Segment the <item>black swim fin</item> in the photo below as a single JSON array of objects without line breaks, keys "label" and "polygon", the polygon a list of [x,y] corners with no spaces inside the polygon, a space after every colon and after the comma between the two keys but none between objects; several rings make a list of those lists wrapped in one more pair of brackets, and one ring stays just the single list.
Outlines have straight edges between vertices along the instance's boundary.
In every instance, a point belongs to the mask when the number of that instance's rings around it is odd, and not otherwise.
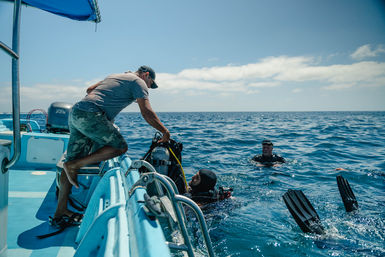
[{"label": "black swim fin", "polygon": [[354,194],[350,186],[348,181],[340,175],[339,175],[335,178],[337,178],[337,183],[341,197],[343,201],[346,211],[346,212],[350,212],[358,209],[358,203]]},{"label": "black swim fin", "polygon": [[292,190],[290,189],[282,196],[285,203],[291,214],[303,232],[308,233],[324,234],[324,229],[322,225],[319,217],[315,210],[309,201],[301,190]]}]

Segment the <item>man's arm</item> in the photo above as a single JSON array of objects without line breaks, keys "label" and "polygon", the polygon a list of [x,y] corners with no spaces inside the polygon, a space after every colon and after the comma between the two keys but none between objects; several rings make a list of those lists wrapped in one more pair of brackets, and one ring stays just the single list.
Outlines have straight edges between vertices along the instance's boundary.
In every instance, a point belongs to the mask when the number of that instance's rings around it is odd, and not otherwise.
[{"label": "man's arm", "polygon": [[170,134],[168,130],[162,123],[159,119],[156,114],[152,109],[152,108],[148,99],[142,98],[136,98],[137,102],[139,106],[141,113],[143,117],[149,125],[150,125],[162,133],[163,135],[162,139],[158,142],[168,142],[170,138]]},{"label": "man's arm", "polygon": [[93,85],[92,85],[89,87],[88,87],[86,91],[87,93],[88,94],[93,91],[96,87],[100,85],[101,81],[97,83]]}]

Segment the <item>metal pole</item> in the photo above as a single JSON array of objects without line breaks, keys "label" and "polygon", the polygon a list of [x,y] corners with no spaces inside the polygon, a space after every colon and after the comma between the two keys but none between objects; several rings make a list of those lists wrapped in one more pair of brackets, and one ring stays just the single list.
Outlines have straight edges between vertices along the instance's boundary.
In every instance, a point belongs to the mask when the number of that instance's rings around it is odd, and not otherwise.
[{"label": "metal pole", "polygon": [[13,58],[17,59],[20,57],[17,54],[4,43],[0,41],[0,48],[2,49]]},{"label": "metal pole", "polygon": [[[19,65],[19,58],[12,58],[12,102],[13,124],[13,140],[14,150],[13,155],[10,161],[6,164],[5,169],[8,169],[14,165],[18,160],[20,156],[21,150],[20,122],[20,96]],[[21,4],[21,0],[15,0],[14,6],[13,27],[12,50],[18,57],[19,53],[19,45],[20,20]]]},{"label": "metal pole", "polygon": [[207,249],[210,257],[214,257],[215,256],[213,250],[212,245],[205,220],[202,212],[199,206],[193,201],[185,196],[181,195],[177,195],[173,198],[179,202],[181,202],[185,204],[192,209],[195,213],[201,227],[201,231],[202,231],[206,246]]},{"label": "metal pole", "polygon": [[[212,245],[208,231],[206,222],[205,221],[204,216],[199,206],[192,200],[186,196],[178,195],[171,191],[173,188],[173,181],[166,176],[161,175],[156,172],[155,176],[161,183],[164,187],[165,186],[170,193],[170,197],[174,206],[176,213],[178,217],[178,221],[182,219],[182,212],[179,205],[175,202],[181,202],[186,205],[190,207],[194,212],[199,221],[200,226],[209,256],[214,257],[215,256],[213,250]],[[185,239],[189,240],[187,232],[183,222],[182,226],[180,227],[184,236],[186,235]],[[192,247],[189,241],[187,245],[188,248]],[[191,253],[188,251],[189,255]]]},{"label": "metal pole", "polygon": [[179,205],[175,200],[176,195],[175,194],[172,186],[171,186],[169,181],[163,177],[164,176],[158,173],[155,173],[154,175],[156,179],[157,180],[164,186],[169,193],[170,194],[170,198],[177,216],[178,222],[179,227],[182,233],[185,242],[184,242],[187,247],[187,252],[189,257],[194,257],[194,255],[192,245],[188,234],[187,229],[183,220],[183,216],[180,209]]}]

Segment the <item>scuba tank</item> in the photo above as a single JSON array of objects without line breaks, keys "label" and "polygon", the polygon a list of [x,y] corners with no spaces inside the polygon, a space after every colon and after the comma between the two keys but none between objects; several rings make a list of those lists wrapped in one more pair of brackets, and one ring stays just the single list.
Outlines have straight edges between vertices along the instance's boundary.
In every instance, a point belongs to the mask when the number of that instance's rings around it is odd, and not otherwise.
[{"label": "scuba tank", "polygon": [[169,175],[168,173],[169,165],[171,165],[170,156],[170,154],[167,148],[163,147],[157,146],[152,151],[150,155],[150,163],[153,165],[157,172],[163,175]]},{"label": "scuba tank", "polygon": [[[185,180],[183,169],[180,164],[182,163],[182,154],[183,144],[172,139],[171,139],[166,143],[157,143],[162,138],[161,134],[158,132],[156,132],[151,144],[150,148],[147,152],[142,159],[148,162],[153,165],[157,172],[163,175],[166,175],[172,179],[176,185],[178,189],[179,194],[185,194],[187,186]],[[138,170],[142,173],[148,171],[144,166]],[[172,153],[169,153],[171,149]]]}]

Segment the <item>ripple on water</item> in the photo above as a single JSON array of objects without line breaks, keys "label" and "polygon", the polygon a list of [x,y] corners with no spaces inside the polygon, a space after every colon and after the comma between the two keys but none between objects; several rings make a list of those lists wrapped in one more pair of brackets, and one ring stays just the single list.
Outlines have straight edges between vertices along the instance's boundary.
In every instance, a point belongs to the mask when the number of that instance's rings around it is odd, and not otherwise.
[{"label": "ripple on water", "polygon": [[[211,168],[218,174],[218,184],[234,187],[233,198],[223,202],[205,212],[216,256],[385,256],[384,243],[385,219],[385,112],[341,112],[223,113],[159,113],[159,117],[170,130],[173,137],[184,144],[183,163],[188,179],[200,168]],[[327,231],[326,237],[322,238],[303,234],[291,216],[282,200],[282,196],[288,188],[303,190],[317,211]],[[140,158],[147,151],[155,132],[143,119],[139,113],[122,113],[115,119],[129,145],[129,155],[133,158]],[[279,167],[271,168],[257,167],[250,160],[253,155],[260,153],[262,140],[268,138],[274,142],[274,150],[287,159],[287,163]],[[338,190],[335,178],[339,173],[348,179],[359,203],[359,211],[355,214],[346,214]]]}]

